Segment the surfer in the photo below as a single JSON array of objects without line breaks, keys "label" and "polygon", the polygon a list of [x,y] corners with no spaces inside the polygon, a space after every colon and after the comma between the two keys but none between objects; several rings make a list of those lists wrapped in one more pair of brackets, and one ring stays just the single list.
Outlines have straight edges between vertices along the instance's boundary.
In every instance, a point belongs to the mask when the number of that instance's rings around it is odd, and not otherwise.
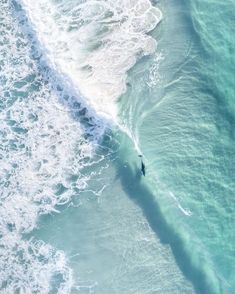
[{"label": "surfer", "polygon": [[141,159],[141,171],[144,176],[145,176],[145,165],[142,158],[142,155],[139,155],[139,156]]}]

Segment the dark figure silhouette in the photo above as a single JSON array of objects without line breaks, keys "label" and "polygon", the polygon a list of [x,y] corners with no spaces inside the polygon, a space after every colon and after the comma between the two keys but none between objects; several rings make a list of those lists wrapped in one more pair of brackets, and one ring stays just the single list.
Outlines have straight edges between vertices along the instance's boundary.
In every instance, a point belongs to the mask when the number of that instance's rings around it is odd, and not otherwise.
[{"label": "dark figure silhouette", "polygon": [[145,165],[142,159],[142,155],[139,155],[139,156],[141,159],[141,171],[144,176],[145,176],[146,172],[145,171]]}]

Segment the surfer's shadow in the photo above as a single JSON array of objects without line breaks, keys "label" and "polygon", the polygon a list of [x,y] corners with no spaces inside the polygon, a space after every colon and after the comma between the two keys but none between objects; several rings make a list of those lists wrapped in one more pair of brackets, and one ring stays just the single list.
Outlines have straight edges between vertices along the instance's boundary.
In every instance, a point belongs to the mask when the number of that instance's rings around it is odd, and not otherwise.
[{"label": "surfer's shadow", "polygon": [[[119,181],[117,180],[122,180],[122,178],[125,174],[127,172],[128,174],[130,166],[129,168],[128,163],[129,162],[125,162],[125,164],[124,162],[121,168],[121,170],[117,170],[116,173],[114,180],[114,182]],[[142,177],[142,173],[138,165],[136,164],[134,164],[134,166],[132,168],[133,173],[134,177],[135,183],[140,182]]]},{"label": "surfer's shadow", "polygon": [[152,230],[156,235],[162,244],[170,246],[172,252],[179,267],[186,277],[194,286],[196,293],[213,293],[204,272],[202,271],[194,264],[184,246],[184,242],[171,225],[167,223],[158,203],[155,195],[148,188],[144,181],[145,180],[139,168],[137,170],[137,164],[134,170],[126,164],[125,169],[121,162],[117,162],[117,170],[123,189],[129,197],[132,200],[140,207]]}]

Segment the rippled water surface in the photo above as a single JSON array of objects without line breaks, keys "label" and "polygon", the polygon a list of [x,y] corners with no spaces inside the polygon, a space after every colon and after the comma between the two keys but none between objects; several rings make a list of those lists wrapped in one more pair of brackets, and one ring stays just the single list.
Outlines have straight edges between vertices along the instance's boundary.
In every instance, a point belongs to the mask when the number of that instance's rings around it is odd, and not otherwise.
[{"label": "rippled water surface", "polygon": [[[108,293],[146,294],[167,293],[235,293],[234,269],[235,237],[233,228],[235,223],[234,182],[235,151],[234,146],[234,75],[235,21],[233,13],[235,6],[232,0],[222,3],[216,0],[162,0],[158,1],[106,0],[46,0],[0,0],[0,185],[0,293]],[[139,154],[142,154],[146,169],[146,178],[141,175]]]}]

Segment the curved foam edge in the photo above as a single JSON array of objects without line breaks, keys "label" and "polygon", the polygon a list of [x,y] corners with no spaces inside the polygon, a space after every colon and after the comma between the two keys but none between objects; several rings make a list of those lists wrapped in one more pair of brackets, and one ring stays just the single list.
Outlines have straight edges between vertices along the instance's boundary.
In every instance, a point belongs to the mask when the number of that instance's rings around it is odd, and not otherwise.
[{"label": "curved foam edge", "polygon": [[[0,114],[2,138],[0,152],[2,163],[0,169],[1,186],[0,209],[0,262],[3,266],[0,277],[0,290],[10,293],[33,290],[39,293],[48,293],[53,287],[53,280],[59,280],[59,293],[68,293],[73,286],[72,273],[67,264],[65,253],[58,251],[49,245],[37,240],[27,240],[25,235],[37,227],[38,220],[41,215],[55,212],[59,206],[69,202],[77,190],[85,189],[90,176],[83,176],[80,171],[82,167],[91,165],[94,160],[102,160],[102,157],[94,159],[94,152],[101,129],[92,125],[88,127],[76,120],[74,115],[88,119],[80,112],[86,112],[77,105],[73,111],[67,104],[63,107],[62,101],[75,104],[76,100],[68,88],[63,89],[57,88],[59,81],[56,76],[50,77],[52,73],[48,67],[44,77],[39,70],[37,53],[40,57],[40,50],[34,47],[35,43],[31,36],[32,32],[28,30],[29,38],[24,30],[26,20],[19,9],[16,14],[12,16],[7,2],[2,8],[3,17],[0,22],[6,21],[9,29],[3,32],[4,43],[1,52],[5,57],[1,65],[0,79],[5,82],[0,84],[0,90],[5,98],[1,103],[1,110]],[[93,133],[94,139],[86,139]],[[45,67],[45,62],[39,65]]]},{"label": "curved foam edge", "polygon": [[40,42],[45,47],[46,53],[50,61],[57,70],[70,78],[85,98],[87,102],[99,115],[110,118],[117,117],[117,100],[126,90],[126,79],[128,70],[135,64],[138,59],[145,55],[151,54],[155,51],[156,45],[156,41],[147,34],[155,28],[162,18],[162,15],[159,9],[151,5],[150,0],[128,1],[90,1],[79,3],[76,0],[73,5],[63,1],[58,4],[43,0],[39,1],[34,1],[22,0],[23,6],[32,21]]}]

